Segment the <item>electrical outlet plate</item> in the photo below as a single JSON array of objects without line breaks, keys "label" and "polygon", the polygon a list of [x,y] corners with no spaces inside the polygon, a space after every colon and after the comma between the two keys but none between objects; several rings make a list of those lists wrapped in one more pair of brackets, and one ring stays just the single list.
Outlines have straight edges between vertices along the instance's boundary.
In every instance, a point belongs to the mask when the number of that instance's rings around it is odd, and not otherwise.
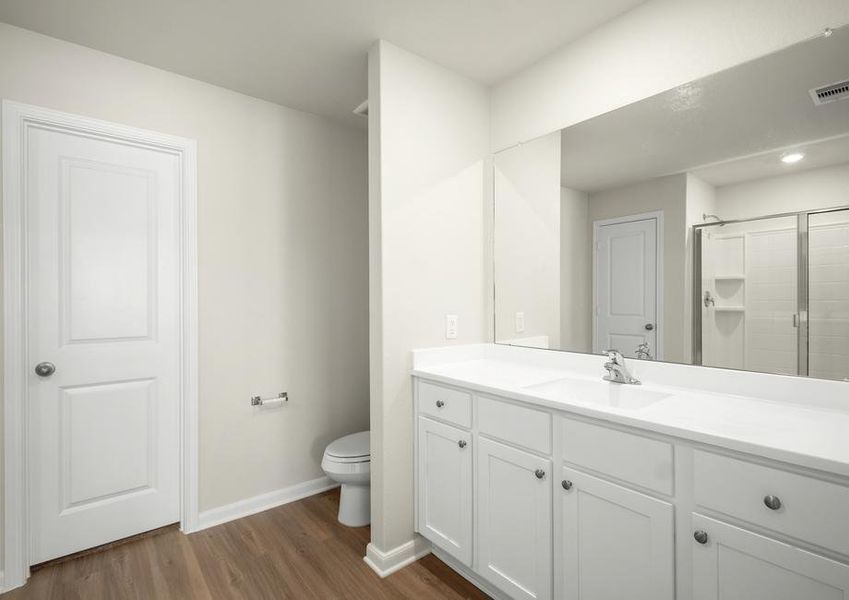
[{"label": "electrical outlet plate", "polygon": [[458,315],[447,314],[445,318],[445,333],[446,339],[457,339],[458,325]]}]

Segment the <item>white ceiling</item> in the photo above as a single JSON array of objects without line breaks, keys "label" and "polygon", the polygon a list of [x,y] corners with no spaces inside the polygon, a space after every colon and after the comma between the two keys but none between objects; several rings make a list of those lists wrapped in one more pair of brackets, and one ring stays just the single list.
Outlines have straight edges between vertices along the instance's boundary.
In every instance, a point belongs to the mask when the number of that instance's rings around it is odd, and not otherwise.
[{"label": "white ceiling", "polygon": [[0,21],[101,50],[298,109],[359,123],[365,121],[350,112],[367,97],[366,52],[375,40],[384,39],[489,85],[536,61],[561,46],[644,1],[642,0],[169,0],[1,0]]},{"label": "white ceiling", "polygon": [[[565,129],[562,133],[562,181],[564,185],[589,192],[615,187],[664,175],[696,170],[712,184],[721,185],[799,170],[849,162],[846,139],[832,139],[849,133],[849,99],[815,107],[808,90],[849,78],[849,28],[842,28],[828,38],[820,37],[636,103]],[[788,166],[778,160],[784,151],[798,148],[809,153],[803,162]]]}]

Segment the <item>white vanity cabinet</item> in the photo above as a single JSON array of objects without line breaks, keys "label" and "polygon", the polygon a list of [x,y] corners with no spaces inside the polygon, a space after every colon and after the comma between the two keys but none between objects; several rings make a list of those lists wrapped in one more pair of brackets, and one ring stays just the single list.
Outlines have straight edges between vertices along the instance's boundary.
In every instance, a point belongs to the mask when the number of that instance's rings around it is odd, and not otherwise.
[{"label": "white vanity cabinet", "polygon": [[551,461],[496,441],[480,436],[478,440],[476,521],[477,525],[476,545],[478,573],[514,598],[525,600],[545,600],[551,598],[551,537],[552,523],[551,500]]},{"label": "white vanity cabinet", "polygon": [[471,436],[469,432],[456,427],[438,422],[426,417],[418,417],[418,522],[421,533],[431,541],[466,565],[471,565],[472,553],[472,490],[473,486]]},{"label": "white vanity cabinet", "polygon": [[849,566],[845,564],[756,533],[694,513],[693,525],[699,541],[693,544],[692,600],[849,600]]},{"label": "white vanity cabinet", "polygon": [[611,600],[621,597],[625,589],[629,600],[674,600],[674,517],[673,504],[564,466],[561,472],[561,480],[557,486],[560,497],[559,508],[562,531],[557,540],[561,558],[556,570],[558,597],[586,600]]},{"label": "white vanity cabinet", "polygon": [[632,426],[605,420],[521,398],[504,397],[416,377],[416,530],[432,542],[438,555],[497,599],[547,600],[849,600],[849,480],[842,477]]}]

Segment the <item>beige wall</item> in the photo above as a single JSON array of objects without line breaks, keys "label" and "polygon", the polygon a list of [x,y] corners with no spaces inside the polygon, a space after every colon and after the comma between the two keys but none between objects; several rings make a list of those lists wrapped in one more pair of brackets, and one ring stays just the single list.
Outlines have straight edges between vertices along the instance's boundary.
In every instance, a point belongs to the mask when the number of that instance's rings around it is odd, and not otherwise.
[{"label": "beige wall", "polygon": [[[560,246],[561,240],[560,195],[561,135],[558,131],[528,143],[505,150],[494,157],[495,205],[494,237],[495,331],[497,341],[526,345],[531,338],[542,336],[548,343],[532,345],[560,348],[561,309],[560,304]],[[519,311],[524,314],[525,327],[523,332],[516,331],[516,315]]]},{"label": "beige wall", "polygon": [[[333,122],[99,52],[0,24],[0,97],[195,139],[198,143],[200,463],[200,509],[205,510],[322,476],[320,461],[325,445],[340,435],[368,428],[367,282],[367,196],[365,132],[344,127]],[[257,412],[248,405],[251,394],[271,395],[286,389],[292,398],[285,410]]]},{"label": "beige wall", "polygon": [[593,254],[591,248],[592,240],[589,226],[588,193],[564,187],[561,190],[560,261],[561,349],[578,352],[592,352],[592,266]]},{"label": "beige wall", "polygon": [[849,163],[839,165],[809,170],[719,187],[716,188],[716,212],[724,220],[741,219],[779,213],[849,205]]},{"label": "beige wall", "polygon": [[780,49],[818,34],[826,27],[836,27],[849,23],[849,2],[844,0],[651,0],[611,21],[495,86],[492,93],[492,139],[494,151],[569,126],[664,91]]},{"label": "beige wall", "polygon": [[[484,203],[485,159],[489,145],[489,98],[487,89],[443,68],[382,41],[369,52],[369,183],[371,308],[372,546],[385,553],[413,538],[413,493],[411,349],[484,341],[487,331],[484,291]],[[458,339],[445,340],[445,314],[459,315]]]},{"label": "beige wall", "polygon": [[589,199],[589,238],[592,242],[592,226],[595,221],[656,211],[663,211],[663,275],[664,281],[663,304],[663,361],[682,362],[686,359],[684,328],[689,327],[685,314],[685,289],[683,283],[685,272],[685,246],[686,174],[658,178],[614,189],[591,193]]}]

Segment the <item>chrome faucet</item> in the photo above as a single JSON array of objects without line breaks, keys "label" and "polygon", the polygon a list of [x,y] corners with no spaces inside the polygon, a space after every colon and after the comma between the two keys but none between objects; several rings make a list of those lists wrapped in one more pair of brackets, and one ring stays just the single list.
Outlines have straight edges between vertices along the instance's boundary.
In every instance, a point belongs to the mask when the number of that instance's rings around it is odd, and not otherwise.
[{"label": "chrome faucet", "polygon": [[612,382],[626,384],[640,384],[639,380],[632,376],[625,366],[624,358],[618,350],[613,349],[604,351],[608,357],[608,362],[604,363],[604,367],[609,373],[602,379]]},{"label": "chrome faucet", "polygon": [[653,360],[650,349],[650,346],[648,342],[643,342],[639,344],[635,352],[635,356],[637,359],[648,360]]}]

